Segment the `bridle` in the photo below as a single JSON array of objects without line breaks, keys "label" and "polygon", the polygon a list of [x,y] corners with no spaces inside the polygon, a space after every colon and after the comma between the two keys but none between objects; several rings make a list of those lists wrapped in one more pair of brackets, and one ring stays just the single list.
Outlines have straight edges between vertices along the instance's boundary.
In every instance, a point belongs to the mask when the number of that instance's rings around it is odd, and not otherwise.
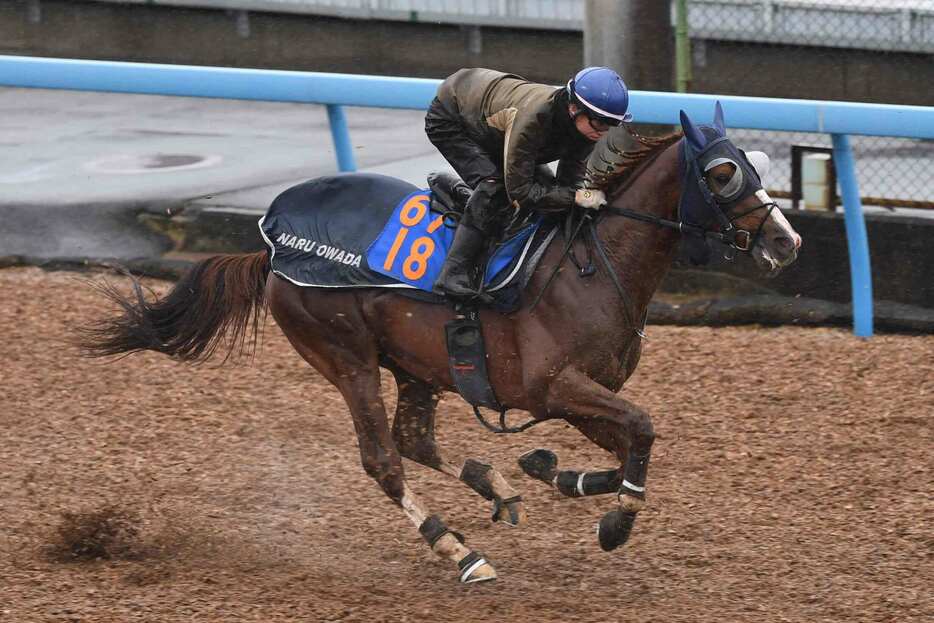
[{"label": "bridle", "polygon": [[[623,304],[623,308],[628,324],[642,338],[645,334],[636,326],[631,309],[631,301],[612,265],[597,231],[597,224],[602,217],[607,214],[623,217],[678,231],[682,235],[715,240],[725,245],[728,249],[727,259],[732,259],[735,251],[750,252],[758,240],[764,225],[774,209],[778,207],[775,202],[767,202],[751,207],[739,214],[730,216],[724,211],[715,193],[710,190],[704,177],[699,173],[696,158],[686,164],[678,210],[678,220],[672,220],[626,208],[606,205],[595,215],[589,211],[584,211],[574,231],[567,239],[565,248],[558,265],[530,307],[535,307],[554,278],[564,259],[569,253],[580,229],[586,224],[591,241]],[[709,211],[713,213],[719,223],[719,229],[713,230],[703,226],[685,222],[682,205],[687,186],[691,181],[696,184]],[[768,211],[754,232],[736,227],[735,222],[761,209]],[[624,193],[638,177],[639,170],[613,193],[612,200]],[[643,163],[640,169],[649,166],[661,153]],[[690,179],[691,171],[695,171],[695,180]],[[582,270],[581,275],[592,274]]]},{"label": "bridle", "polygon": [[[765,223],[777,205],[774,201],[763,203],[752,207],[737,215],[728,216],[720,204],[731,203],[718,200],[717,196],[709,187],[704,176],[700,173],[696,158],[692,158],[690,162],[686,162],[678,208],[678,220],[671,220],[625,208],[616,207],[609,205],[603,207],[600,213],[607,213],[676,230],[683,235],[715,240],[727,246],[731,251],[750,252],[758,240]],[[719,229],[712,230],[700,225],[685,222],[682,207],[683,199],[688,184],[694,182],[702,196],[707,208],[714,216],[719,224]],[[754,232],[736,227],[735,222],[761,209],[766,209],[767,213]],[[635,179],[635,175],[625,186],[617,191],[613,196],[620,196]],[[732,259],[732,255],[727,255],[728,259]]]}]

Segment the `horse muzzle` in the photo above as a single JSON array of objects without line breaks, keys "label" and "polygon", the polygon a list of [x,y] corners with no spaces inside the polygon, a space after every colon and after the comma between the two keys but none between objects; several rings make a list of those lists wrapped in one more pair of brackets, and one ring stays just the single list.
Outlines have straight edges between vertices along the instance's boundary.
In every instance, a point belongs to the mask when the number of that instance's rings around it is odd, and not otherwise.
[{"label": "horse muzzle", "polygon": [[766,234],[762,236],[751,251],[751,255],[759,267],[769,278],[777,275],[786,267],[794,262],[797,258],[801,243],[801,238],[796,233],[794,237],[783,235],[771,236]]}]

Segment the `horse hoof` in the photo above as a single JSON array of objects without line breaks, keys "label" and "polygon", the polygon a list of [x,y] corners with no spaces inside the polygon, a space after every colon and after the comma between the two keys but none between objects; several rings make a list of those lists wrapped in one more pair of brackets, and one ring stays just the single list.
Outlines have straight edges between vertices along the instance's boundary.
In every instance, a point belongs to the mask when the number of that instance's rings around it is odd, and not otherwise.
[{"label": "horse hoof", "polygon": [[519,465],[527,475],[545,482],[551,484],[557,473],[558,458],[554,453],[546,449],[534,449],[520,456],[518,460]]},{"label": "horse hoof", "polygon": [[488,561],[478,554],[472,552],[459,562],[458,566],[460,570],[460,582],[465,584],[489,581],[497,579],[496,571]]},{"label": "horse hoof", "polygon": [[637,514],[633,512],[626,512],[619,510],[615,510],[607,513],[603,517],[597,527],[597,535],[601,548],[605,551],[611,551],[622,545],[628,540]]},{"label": "horse hoof", "polygon": [[493,504],[492,522],[500,522],[512,527],[517,527],[527,521],[527,517],[522,500],[521,496],[517,496],[507,499],[495,498]]}]

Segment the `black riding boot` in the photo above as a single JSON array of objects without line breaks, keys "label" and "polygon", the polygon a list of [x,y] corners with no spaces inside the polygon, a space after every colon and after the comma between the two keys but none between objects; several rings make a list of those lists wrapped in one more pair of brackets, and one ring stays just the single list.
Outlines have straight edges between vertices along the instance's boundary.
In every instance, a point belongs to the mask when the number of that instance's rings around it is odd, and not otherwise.
[{"label": "black riding boot", "polygon": [[485,247],[485,237],[483,233],[471,226],[462,224],[457,227],[453,242],[437,280],[433,285],[433,291],[457,299],[471,299],[478,297],[478,288],[473,283],[472,275],[475,263]]}]

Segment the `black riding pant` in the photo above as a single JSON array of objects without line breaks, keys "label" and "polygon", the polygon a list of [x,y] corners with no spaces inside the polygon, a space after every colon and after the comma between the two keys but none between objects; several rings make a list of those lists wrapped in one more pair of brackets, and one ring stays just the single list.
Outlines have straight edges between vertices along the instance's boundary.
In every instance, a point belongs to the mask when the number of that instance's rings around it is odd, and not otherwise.
[{"label": "black riding pant", "polygon": [[503,176],[503,153],[493,155],[468,134],[458,114],[452,111],[436,97],[432,102],[426,115],[425,128],[427,136],[463,180],[474,191],[469,201],[461,224],[477,229],[489,237],[497,237],[513,216],[506,192]]}]

